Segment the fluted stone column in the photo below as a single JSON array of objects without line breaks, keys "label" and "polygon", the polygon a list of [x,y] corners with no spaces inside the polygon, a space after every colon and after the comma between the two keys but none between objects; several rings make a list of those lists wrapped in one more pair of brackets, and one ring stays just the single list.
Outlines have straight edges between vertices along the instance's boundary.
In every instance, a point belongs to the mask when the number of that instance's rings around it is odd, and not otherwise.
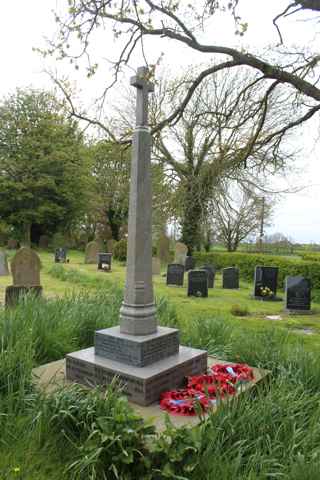
[{"label": "fluted stone column", "polygon": [[120,332],[135,335],[147,335],[157,332],[156,311],[154,300],[152,280],[152,202],[151,179],[151,136],[148,125],[148,94],[154,91],[154,85],[148,81],[148,71],[146,67],[139,67],[136,75],[131,80],[131,85],[137,88],[136,113],[136,125],[133,135],[130,192],[128,235],[127,266],[127,273],[124,300],[120,312]]}]

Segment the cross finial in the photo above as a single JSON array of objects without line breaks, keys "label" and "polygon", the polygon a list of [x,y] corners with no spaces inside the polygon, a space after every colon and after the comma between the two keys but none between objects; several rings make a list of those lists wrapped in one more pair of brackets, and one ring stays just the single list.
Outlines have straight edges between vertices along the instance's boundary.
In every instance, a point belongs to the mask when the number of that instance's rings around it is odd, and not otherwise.
[{"label": "cross finial", "polygon": [[136,116],[136,126],[144,126],[148,124],[148,94],[154,91],[154,85],[148,80],[149,72],[146,67],[139,67],[135,76],[131,78],[130,85],[137,87]]}]

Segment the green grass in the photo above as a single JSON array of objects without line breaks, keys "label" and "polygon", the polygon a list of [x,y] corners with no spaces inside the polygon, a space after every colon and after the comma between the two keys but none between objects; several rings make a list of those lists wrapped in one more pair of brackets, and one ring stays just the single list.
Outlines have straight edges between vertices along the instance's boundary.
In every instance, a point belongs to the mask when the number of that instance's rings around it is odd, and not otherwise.
[{"label": "green grass", "polygon": [[[83,254],[70,251],[70,264],[53,268],[52,254],[42,252],[42,281],[47,299],[27,299],[15,309],[0,310],[0,480],[43,480],[105,480],[166,479],[211,480],[218,478],[224,480],[318,480],[320,468],[320,387],[319,336],[306,337],[291,333],[292,328],[308,326],[319,332],[317,315],[290,318],[281,312],[282,303],[258,302],[250,298],[251,285],[242,282],[240,291],[229,291],[221,289],[221,279],[218,274],[215,289],[211,290],[208,299],[186,298],[186,288],[166,287],[164,277],[154,277],[159,323],[180,328],[181,343],[207,349],[209,353],[231,361],[243,362],[272,371],[269,382],[221,406],[216,413],[193,429],[176,429],[169,422],[166,431],[158,435],[133,413],[116,384],[103,393],[70,386],[49,394],[40,393],[32,380],[32,367],[64,357],[66,353],[92,345],[94,330],[117,324],[125,276],[124,266],[114,261],[112,273],[97,272],[95,265],[83,265]],[[249,310],[249,316],[241,317],[231,315],[230,310],[234,303]],[[266,321],[265,314],[280,314],[284,317],[282,321]],[[2,288],[9,283],[9,277],[0,277]],[[312,309],[319,312],[319,305],[315,304]]]}]

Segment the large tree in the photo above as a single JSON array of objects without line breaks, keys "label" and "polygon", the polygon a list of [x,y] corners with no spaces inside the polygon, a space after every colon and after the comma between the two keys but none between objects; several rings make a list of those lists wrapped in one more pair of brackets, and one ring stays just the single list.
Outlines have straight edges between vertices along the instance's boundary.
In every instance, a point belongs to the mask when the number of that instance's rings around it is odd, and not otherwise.
[{"label": "large tree", "polygon": [[[264,100],[264,91],[257,85],[255,77],[251,77],[251,86],[247,87],[248,72],[243,71],[236,75],[232,72],[220,74],[216,78],[207,79],[201,84],[184,110],[180,122],[155,134],[154,151],[156,158],[166,166],[166,170],[176,188],[175,197],[175,212],[181,226],[182,240],[186,243],[191,254],[194,248],[199,247],[202,239],[202,227],[207,215],[207,208],[217,189],[223,182],[236,180],[240,184],[252,189],[253,185],[258,186],[267,173],[272,174],[282,170],[291,154],[272,134],[276,130],[288,120],[288,107],[285,95],[276,94],[270,95],[270,100],[267,105]],[[181,79],[171,82],[165,88],[161,85],[152,110],[155,120],[164,116],[169,108],[179,103],[188,87],[188,75],[184,75]]]},{"label": "large tree", "polygon": [[[90,58],[95,49],[91,42],[97,29],[101,27],[113,32],[120,48],[120,53],[113,61],[115,72],[114,84],[117,80],[122,69],[129,64],[137,50],[141,49],[147,61],[145,45],[148,39],[157,38],[164,44],[159,48],[164,51],[178,44],[199,53],[199,64],[184,96],[179,103],[173,107],[168,115],[153,126],[152,133],[157,132],[167,125],[178,121],[197,88],[204,80],[220,71],[246,67],[258,74],[257,82],[262,86],[267,85],[265,89],[265,101],[268,102],[271,90],[276,90],[286,84],[292,101],[292,115],[286,124],[272,134],[280,139],[286,132],[314,116],[320,109],[319,67],[320,57],[319,52],[300,44],[297,38],[295,49],[286,44],[286,39],[281,32],[281,27],[288,17],[298,19],[302,12],[307,12],[311,19],[309,29],[314,28],[320,9],[319,0],[283,0],[278,3],[279,9],[273,21],[276,36],[280,49],[274,44],[271,49],[265,49],[257,54],[254,50],[250,51],[242,46],[237,48],[222,44],[218,41],[205,41],[214,37],[214,28],[211,22],[220,11],[229,11],[235,20],[237,34],[243,35],[247,27],[245,20],[241,18],[242,0],[200,0],[196,2],[165,0],[68,0],[68,8],[66,13],[56,17],[61,29],[56,41],[52,41],[47,52],[72,61],[78,69],[81,56],[88,59],[87,73],[90,78],[97,70],[97,63]],[[204,67],[202,62],[205,56],[215,59],[212,64]],[[302,109],[294,109],[297,104],[303,105]],[[112,55],[111,48],[107,55]]]},{"label": "large tree", "polygon": [[17,233],[24,242],[37,241],[41,234],[49,234],[59,229],[68,230],[84,207],[86,200],[85,194],[88,171],[82,135],[75,120],[68,117],[63,106],[52,93],[27,89],[17,91],[0,102],[0,219],[14,227]]}]

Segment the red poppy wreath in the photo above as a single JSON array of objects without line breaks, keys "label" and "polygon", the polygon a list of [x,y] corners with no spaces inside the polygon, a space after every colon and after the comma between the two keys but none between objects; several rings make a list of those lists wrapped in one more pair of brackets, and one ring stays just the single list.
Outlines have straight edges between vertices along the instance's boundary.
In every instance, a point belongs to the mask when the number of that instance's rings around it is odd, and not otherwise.
[{"label": "red poppy wreath", "polygon": [[197,404],[203,412],[207,411],[209,407],[216,404],[217,399],[236,394],[238,388],[243,384],[252,381],[254,377],[252,368],[245,364],[216,364],[210,367],[210,373],[197,376],[192,376],[187,378],[187,387],[183,389],[168,391],[161,394],[160,403],[160,408],[174,415],[189,416],[196,416]]}]

